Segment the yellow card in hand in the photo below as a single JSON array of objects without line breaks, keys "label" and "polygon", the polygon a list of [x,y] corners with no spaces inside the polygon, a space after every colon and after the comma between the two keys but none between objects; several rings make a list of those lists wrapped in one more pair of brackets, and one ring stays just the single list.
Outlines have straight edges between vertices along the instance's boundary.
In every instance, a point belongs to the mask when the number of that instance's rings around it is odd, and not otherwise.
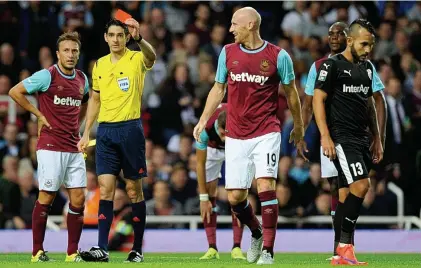
[{"label": "yellow card in hand", "polygon": [[89,147],[97,145],[96,144],[96,139],[89,141],[88,146]]}]

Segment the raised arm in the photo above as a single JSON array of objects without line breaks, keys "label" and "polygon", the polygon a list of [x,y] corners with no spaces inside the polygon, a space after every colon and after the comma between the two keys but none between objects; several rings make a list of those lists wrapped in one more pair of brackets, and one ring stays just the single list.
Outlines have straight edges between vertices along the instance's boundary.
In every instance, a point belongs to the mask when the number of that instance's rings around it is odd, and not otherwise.
[{"label": "raised arm", "polygon": [[156,53],[154,49],[151,44],[149,44],[146,40],[142,39],[141,40],[137,42],[144,56],[144,63],[146,68],[149,69],[153,67],[154,63],[156,60]]},{"label": "raised arm", "polygon": [[148,69],[152,68],[156,59],[156,54],[154,49],[151,44],[150,44],[145,40],[144,40],[140,34],[140,26],[138,22],[134,19],[130,18],[125,21],[129,29],[129,32],[140,48],[144,56],[143,60],[146,68]]}]

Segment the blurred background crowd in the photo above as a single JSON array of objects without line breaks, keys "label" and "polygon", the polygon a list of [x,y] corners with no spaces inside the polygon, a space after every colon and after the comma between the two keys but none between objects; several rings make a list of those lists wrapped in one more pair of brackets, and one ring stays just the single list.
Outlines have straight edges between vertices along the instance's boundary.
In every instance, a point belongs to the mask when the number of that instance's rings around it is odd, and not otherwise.
[{"label": "blurred background crowd", "polygon": [[[196,160],[192,130],[203,109],[207,95],[213,84],[218,56],[223,46],[233,40],[229,33],[230,19],[235,10],[244,6],[254,6],[262,16],[261,34],[263,38],[285,49],[293,59],[299,95],[303,97],[307,74],[311,64],[328,53],[327,36],[329,25],[337,21],[351,22],[359,17],[368,18],[377,30],[376,46],[371,57],[384,84],[388,110],[387,137],[384,161],[371,172],[372,186],[363,203],[363,215],[396,215],[396,196],[388,190],[387,183],[392,181],[405,192],[405,215],[420,215],[421,200],[421,2],[359,2],[350,1],[344,2],[260,2],[217,1],[205,2],[190,1],[170,2],[117,1],[103,2],[84,1],[60,2],[22,1],[18,2],[0,1],[0,157],[1,165],[0,188],[0,228],[30,228],[32,209],[37,196],[37,161],[36,157],[37,125],[28,113],[18,109],[16,123],[8,122],[8,102],[3,100],[12,86],[42,68],[47,68],[55,63],[56,39],[64,31],[78,31],[82,38],[81,56],[78,66],[91,79],[92,66],[98,58],[110,52],[103,38],[104,27],[118,7],[125,10],[141,23],[141,35],[155,47],[158,57],[154,67],[146,76],[142,108],[142,117],[147,138],[146,153],[149,177],[143,180],[148,215],[199,215],[199,201],[197,197]],[[304,217],[311,215],[330,215],[330,188],[328,182],[320,178],[319,149],[319,135],[315,121],[311,123],[306,134],[310,164],[296,157],[295,149],[288,141],[292,120],[285,98],[281,96],[279,115],[283,126],[282,154],[280,158],[277,192],[281,216]],[[99,196],[98,182],[95,172],[95,155],[93,147],[87,158],[88,180],[85,220],[86,227],[96,227]],[[125,216],[129,202],[122,181],[116,193],[114,209],[117,215]],[[66,191],[61,191],[54,202],[51,215],[65,215],[67,200]],[[218,212],[225,216],[230,213],[222,177],[218,194]],[[259,202],[256,202],[256,189],[254,184],[249,198],[255,210],[260,214]],[[182,227],[184,225],[159,224],[155,228]],[[290,228],[315,227],[290,224]],[[136,44],[129,43],[129,47],[136,49]],[[383,224],[382,228],[395,228]]]}]

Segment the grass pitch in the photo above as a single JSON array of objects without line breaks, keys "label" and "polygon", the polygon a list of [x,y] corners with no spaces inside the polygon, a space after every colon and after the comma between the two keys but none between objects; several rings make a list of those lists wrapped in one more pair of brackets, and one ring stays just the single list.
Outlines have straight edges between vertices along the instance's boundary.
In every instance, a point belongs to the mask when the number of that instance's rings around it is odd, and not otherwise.
[{"label": "grass pitch", "polygon": [[[0,254],[0,268],[31,267],[43,267],[41,268],[63,267],[94,268],[99,267],[103,268],[112,267],[123,267],[126,265],[130,266],[153,267],[190,268],[196,267],[201,268],[209,267],[216,268],[243,267],[256,267],[256,264],[249,264],[245,261],[232,261],[229,254],[220,254],[221,260],[205,261],[199,261],[200,254],[192,253],[174,254],[170,253],[154,254],[145,254],[145,262],[141,264],[131,263],[129,264],[123,263],[128,254],[123,253],[116,253],[112,252],[110,255],[110,263],[64,263],[65,254],[47,254],[55,262],[45,263],[30,263],[30,253],[22,254],[23,253]],[[411,267],[421,268],[421,254],[358,254],[357,256],[360,260],[369,262],[369,267],[388,268]],[[330,254],[303,254],[299,253],[295,254],[289,254],[279,253],[275,255],[276,262],[273,267],[283,267],[287,268],[304,267],[318,268],[319,267],[331,267],[330,263],[325,260]]]}]

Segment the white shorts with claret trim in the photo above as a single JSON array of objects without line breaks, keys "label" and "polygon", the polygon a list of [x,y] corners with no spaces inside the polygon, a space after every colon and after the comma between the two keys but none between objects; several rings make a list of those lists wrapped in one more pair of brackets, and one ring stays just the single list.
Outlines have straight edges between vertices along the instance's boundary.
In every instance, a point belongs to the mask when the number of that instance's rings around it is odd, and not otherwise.
[{"label": "white shorts with claret trim", "polygon": [[251,186],[253,178],[257,178],[268,177],[277,178],[281,141],[281,132],[273,132],[257,137],[245,140],[243,140],[226,137],[225,144],[226,167],[225,178],[226,183],[225,188],[228,189],[249,189]]},{"label": "white shorts with claret trim", "polygon": [[39,190],[50,191],[54,192],[59,190],[62,184],[66,188],[77,188],[86,187],[86,167],[84,158],[82,153],[61,152],[44,150],[37,150],[38,172],[38,176]]},{"label": "white shorts with claret trim", "polygon": [[335,166],[333,161],[329,161],[331,160],[323,154],[323,149],[324,148],[320,147],[320,155],[321,173],[321,177],[324,178],[338,177],[338,172]]},{"label": "white shorts with claret trim", "polygon": [[212,147],[207,147],[207,151],[206,170],[206,182],[211,182],[221,177],[221,170],[223,163],[225,159],[225,151],[222,149],[210,148]]}]

